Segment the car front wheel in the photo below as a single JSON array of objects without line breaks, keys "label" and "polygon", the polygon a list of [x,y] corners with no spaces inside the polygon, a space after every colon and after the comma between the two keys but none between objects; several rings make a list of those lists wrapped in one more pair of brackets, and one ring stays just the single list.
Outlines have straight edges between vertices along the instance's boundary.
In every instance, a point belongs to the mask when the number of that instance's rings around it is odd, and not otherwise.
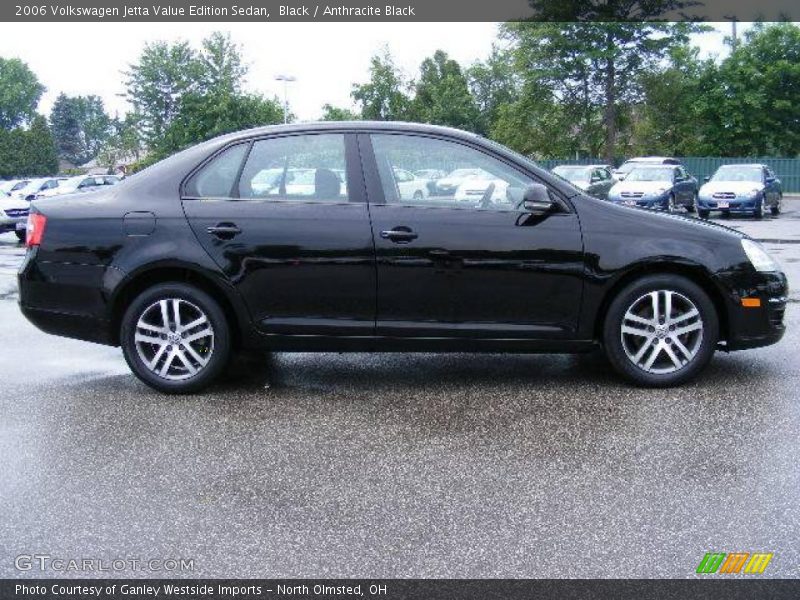
[{"label": "car front wheel", "polygon": [[762,219],[764,216],[764,198],[762,197],[756,201],[755,208],[753,212],[754,218],[758,219]]},{"label": "car front wheel", "polygon": [[152,287],[135,298],[124,314],[121,326],[121,344],[126,361],[136,376],[151,387],[166,393],[188,393],[197,391],[207,386],[221,374],[226,366],[231,352],[230,332],[228,322],[220,306],[210,295],[195,287],[178,283],[168,283]]},{"label": "car front wheel", "polygon": [[782,196],[779,196],[777,201],[776,202],[771,208],[771,214],[774,216],[779,216],[781,212]]},{"label": "car front wheel", "polygon": [[690,204],[686,206],[686,210],[690,213],[694,213],[696,210],[698,200],[698,196],[696,192],[692,199]]},{"label": "car front wheel", "polygon": [[613,299],[606,316],[603,337],[604,347],[610,362],[621,375],[641,386],[663,387],[681,384],[695,376],[707,365],[713,355],[719,335],[718,317],[712,301],[698,285],[681,276],[666,274],[643,277],[627,286]]}]

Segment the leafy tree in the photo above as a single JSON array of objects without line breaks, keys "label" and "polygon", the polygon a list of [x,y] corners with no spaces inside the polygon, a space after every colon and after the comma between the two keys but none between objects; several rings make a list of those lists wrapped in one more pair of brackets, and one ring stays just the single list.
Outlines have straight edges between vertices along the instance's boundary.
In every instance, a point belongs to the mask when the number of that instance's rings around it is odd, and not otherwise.
[{"label": "leafy tree", "polygon": [[125,115],[124,119],[116,117],[110,121],[110,133],[97,154],[98,164],[106,166],[110,169],[117,165],[120,161],[136,161],[142,158],[143,142],[140,132],[140,116],[133,112]]},{"label": "leafy tree", "polygon": [[368,120],[405,120],[409,118],[411,102],[407,94],[408,84],[399,70],[395,65],[387,49],[382,55],[376,55],[371,58],[369,82],[362,84],[353,84],[351,95],[356,103],[361,104],[361,118]]},{"label": "leafy tree", "polygon": [[34,117],[36,107],[45,88],[26,64],[17,58],[7,59],[0,57],[0,128],[7,130],[28,123]]},{"label": "leafy tree", "polygon": [[793,156],[800,154],[800,28],[790,23],[780,23],[772,25],[757,25],[745,34],[745,39],[717,69],[712,71],[708,79],[710,85],[701,98],[701,122],[706,126],[709,148],[722,155],[737,156],[760,156],[764,155]]},{"label": "leafy tree", "polygon": [[486,61],[473,64],[467,71],[467,75],[470,89],[479,113],[479,120],[478,131],[485,135],[489,133],[498,119],[501,108],[516,102],[519,98],[520,79],[514,70],[510,53],[493,45],[491,53]]},{"label": "leafy tree", "polygon": [[420,76],[414,87],[415,93],[409,110],[415,121],[450,126],[472,131],[479,129],[479,113],[474,99],[470,91],[467,78],[458,63],[441,50],[437,50],[432,57],[426,58],[420,66]]},{"label": "leafy tree", "polygon": [[270,99],[257,95],[240,94],[236,95],[191,94],[184,97],[179,112],[165,133],[152,155],[154,159],[161,158],[190,145],[227,133],[244,129],[283,122],[283,106],[276,98]]},{"label": "leafy tree", "polygon": [[247,72],[247,68],[242,59],[239,47],[232,40],[229,34],[224,34],[220,32],[214,32],[203,41],[199,58],[202,74],[202,89],[204,93],[220,94],[237,94],[241,92],[242,85]]},{"label": "leafy tree", "polygon": [[573,124],[572,135],[586,137],[593,147],[599,121],[604,138],[603,151],[606,160],[613,161],[617,151],[618,128],[623,120],[620,109],[640,101],[642,92],[640,82],[642,74],[653,70],[672,48],[686,43],[690,32],[699,30],[699,26],[690,23],[634,22],[508,23],[503,26],[503,34],[514,46],[515,65],[525,78],[528,90],[534,93],[549,94],[567,111]]},{"label": "leafy tree", "polygon": [[95,157],[110,135],[111,120],[105,111],[102,100],[96,96],[87,96],[69,97],[62,93],[58,97],[53,106],[50,117],[50,121],[59,157],[79,165]]},{"label": "leafy tree", "polygon": [[359,120],[360,116],[353,111],[347,108],[336,107],[327,103],[323,105],[323,113],[320,120],[325,121],[346,121]]},{"label": "leafy tree", "polygon": [[186,41],[170,44],[164,42],[146,43],[137,63],[131,65],[126,73],[126,96],[141,119],[145,139],[151,146],[161,139],[180,110],[181,101],[184,95],[199,90],[202,79],[201,64],[196,53]]}]

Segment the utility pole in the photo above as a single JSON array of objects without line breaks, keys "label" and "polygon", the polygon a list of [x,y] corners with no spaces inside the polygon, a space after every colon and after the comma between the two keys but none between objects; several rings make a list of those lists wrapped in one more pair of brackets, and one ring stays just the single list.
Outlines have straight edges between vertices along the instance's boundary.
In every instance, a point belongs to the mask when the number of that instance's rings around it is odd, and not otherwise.
[{"label": "utility pole", "polygon": [[283,82],[284,100],[284,124],[288,123],[288,84],[296,81],[296,77],[290,75],[284,74],[279,74],[275,76],[275,80]]},{"label": "utility pole", "polygon": [[738,18],[734,15],[728,15],[723,18],[731,21],[731,28],[732,32],[731,39],[731,46],[732,52],[735,52],[738,44],[737,27]]}]

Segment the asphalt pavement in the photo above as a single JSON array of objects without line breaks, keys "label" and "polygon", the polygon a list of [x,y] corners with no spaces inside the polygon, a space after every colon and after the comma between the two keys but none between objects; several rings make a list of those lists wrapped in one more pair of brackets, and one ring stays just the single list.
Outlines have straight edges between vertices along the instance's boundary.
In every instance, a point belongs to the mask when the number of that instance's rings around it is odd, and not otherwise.
[{"label": "asphalt pavement", "polygon": [[[782,263],[794,287],[787,313],[788,333],[780,345],[733,354],[718,353],[701,379],[675,390],[644,390],[627,386],[597,357],[443,354],[276,354],[238,368],[242,373],[197,396],[170,397],[153,392],[131,376],[118,349],[48,336],[27,323],[17,310],[15,273],[23,254],[13,235],[0,235],[0,577],[172,576],[221,577],[692,577],[705,552],[774,552],[765,577],[800,577],[800,360],[796,351],[800,340],[800,200],[791,200],[780,219],[733,218],[724,222],[763,240]],[[32,554],[63,560],[143,561],[111,572],[25,568]],[[190,559],[192,570],[168,569],[151,560]]]}]

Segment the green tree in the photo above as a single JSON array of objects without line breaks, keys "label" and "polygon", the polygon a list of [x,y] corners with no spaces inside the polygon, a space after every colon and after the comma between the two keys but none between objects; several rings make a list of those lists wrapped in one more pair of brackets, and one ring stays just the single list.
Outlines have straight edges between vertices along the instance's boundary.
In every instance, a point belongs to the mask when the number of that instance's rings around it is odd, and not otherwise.
[{"label": "green tree", "polygon": [[327,103],[323,105],[323,113],[320,120],[325,121],[346,121],[359,120],[360,116],[350,109],[346,108],[337,107]]},{"label": "green tree", "polygon": [[473,64],[467,71],[467,75],[470,89],[479,113],[479,122],[478,131],[486,136],[491,131],[498,119],[501,108],[516,102],[519,98],[520,79],[514,71],[510,53],[493,45],[491,53],[487,60]]},{"label": "green tree", "polygon": [[470,91],[467,79],[460,66],[455,60],[450,59],[444,51],[438,49],[432,57],[426,58],[420,66],[420,75],[414,86],[415,95],[411,103],[410,113],[415,121],[455,127],[475,132],[479,127],[479,115],[476,103]]},{"label": "green tree", "polygon": [[55,174],[58,169],[58,160],[55,143],[45,118],[41,115],[37,115],[32,119],[30,128],[22,133],[19,139],[19,162],[18,166],[19,174],[27,176],[45,176]]},{"label": "green tree", "polygon": [[198,57],[202,74],[202,89],[203,93],[234,95],[240,93],[247,72],[247,68],[242,59],[239,46],[234,43],[229,34],[224,34],[220,32],[214,32],[202,42],[202,49]]},{"label": "green tree", "polygon": [[587,138],[589,147],[594,146],[599,122],[603,140],[603,154],[609,162],[616,156],[619,128],[624,119],[623,108],[641,100],[641,75],[657,68],[672,48],[686,43],[690,32],[699,30],[700,26],[691,23],[641,22],[618,22],[510,23],[503,26],[503,36],[512,43],[516,67],[526,80],[527,91],[550,96],[570,115],[569,121],[573,123],[572,135]]},{"label": "green tree", "polygon": [[405,120],[409,118],[411,102],[407,94],[409,85],[405,80],[402,74],[395,65],[387,48],[382,55],[376,55],[371,58],[370,71],[370,80],[363,84],[353,84],[351,95],[356,103],[361,106],[361,118],[368,120]]},{"label": "green tree", "polygon": [[45,88],[26,64],[17,58],[7,59],[0,57],[0,128],[7,130],[28,123],[34,117],[36,108]]},{"label": "green tree", "polygon": [[770,25],[758,24],[745,34],[745,38],[722,64],[708,78],[710,84],[702,96],[700,109],[701,121],[706,128],[709,147],[721,155],[737,156],[797,156],[800,152],[800,28],[790,22]]},{"label": "green tree", "polygon": [[191,145],[227,133],[259,126],[283,123],[283,107],[277,98],[270,99],[257,95],[242,94],[234,95],[191,94],[184,97],[179,111],[152,154],[151,159],[158,159]]},{"label": "green tree", "polygon": [[146,43],[137,63],[132,64],[125,74],[126,96],[137,114],[141,115],[141,123],[145,140],[150,145],[155,145],[163,136],[180,110],[181,101],[184,95],[197,91],[201,87],[202,77],[202,67],[196,51],[186,42],[170,44],[164,42]]},{"label": "green tree", "polygon": [[62,93],[57,98],[51,111],[50,122],[59,157],[79,165],[95,157],[110,135],[111,120],[105,111],[102,99],[96,96],[87,96],[69,97]]}]

